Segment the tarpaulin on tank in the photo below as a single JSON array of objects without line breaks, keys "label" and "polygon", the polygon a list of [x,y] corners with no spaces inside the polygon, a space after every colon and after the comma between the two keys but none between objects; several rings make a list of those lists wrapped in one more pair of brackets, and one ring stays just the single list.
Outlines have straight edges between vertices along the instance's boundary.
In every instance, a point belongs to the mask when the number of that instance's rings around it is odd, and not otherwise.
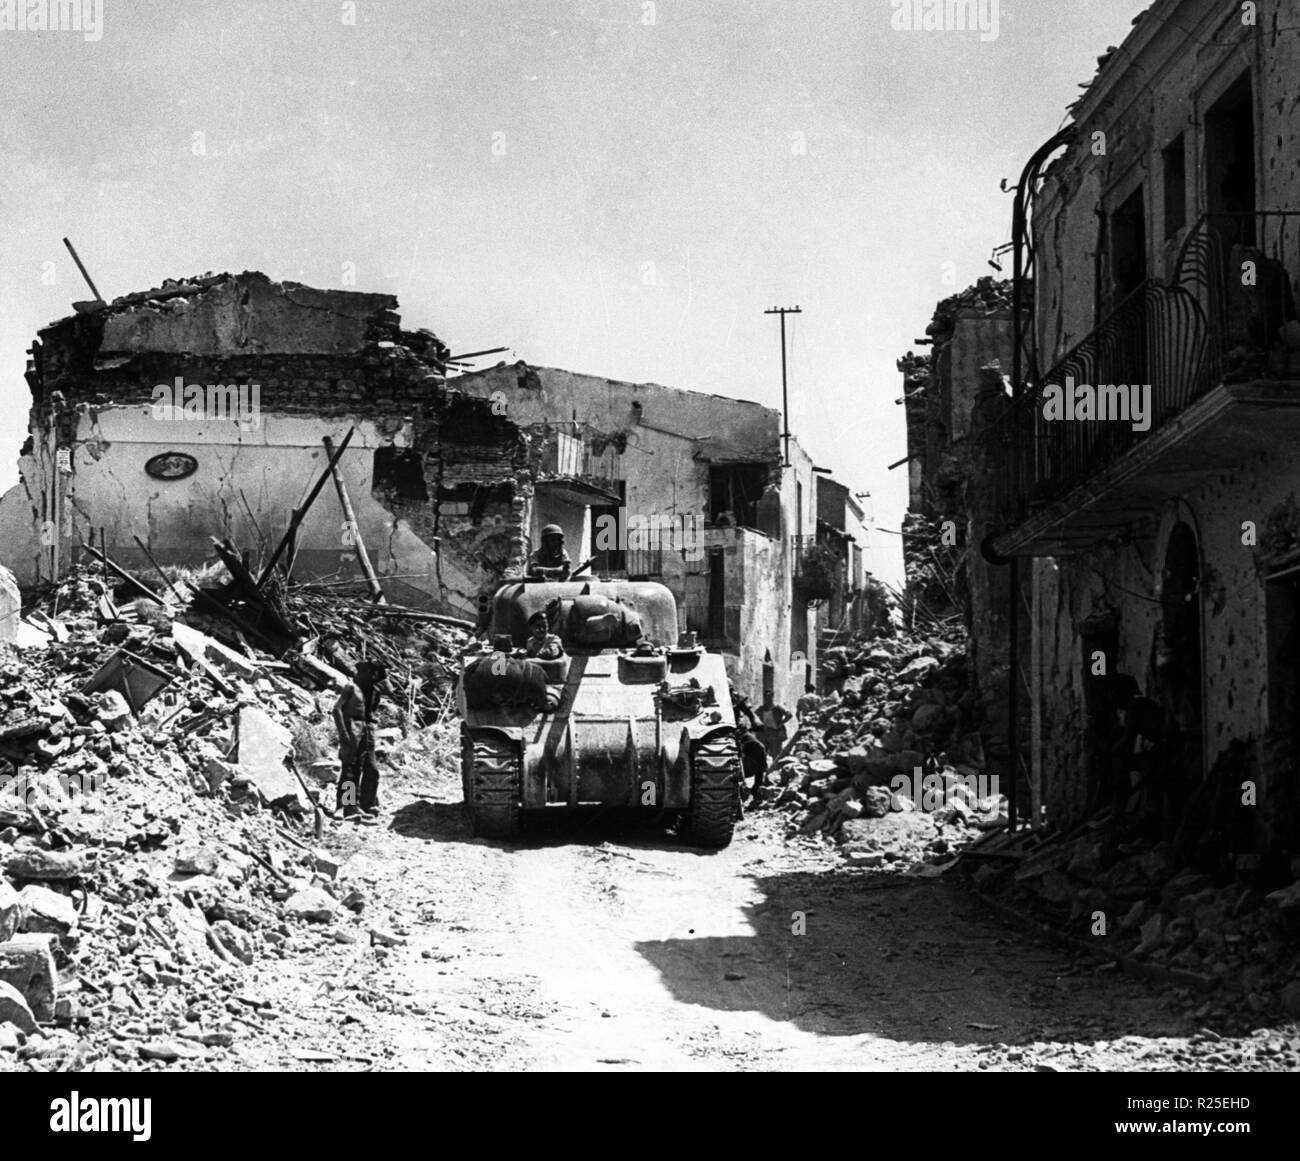
[{"label": "tarpaulin on tank", "polygon": [[566,620],[566,638],[576,644],[597,647],[613,646],[622,647],[634,645],[642,637],[641,623],[635,612],[623,605],[600,594],[587,594],[573,598]]},{"label": "tarpaulin on tank", "polygon": [[463,680],[467,705],[474,710],[506,705],[529,706],[539,709],[545,708],[548,701],[546,674],[541,665],[529,659],[514,658],[500,651],[483,656],[470,663],[464,673]]}]

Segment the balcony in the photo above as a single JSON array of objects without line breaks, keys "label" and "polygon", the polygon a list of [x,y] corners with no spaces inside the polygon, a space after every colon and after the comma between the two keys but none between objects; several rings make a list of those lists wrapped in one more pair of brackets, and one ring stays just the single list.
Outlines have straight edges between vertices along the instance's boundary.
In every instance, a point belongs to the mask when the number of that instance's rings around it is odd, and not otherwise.
[{"label": "balcony", "polygon": [[816,536],[792,537],[791,546],[793,585],[796,592],[805,600],[825,600],[832,597],[837,584],[841,582],[844,569],[844,561],[831,546]]},{"label": "balcony", "polygon": [[536,425],[530,433],[539,458],[537,464],[539,486],[579,506],[621,504],[622,498],[619,488],[621,476],[621,449],[617,442],[603,435],[588,424],[576,421]]},{"label": "balcony", "polygon": [[658,579],[664,575],[664,568],[663,564],[664,548],[662,543],[643,548],[628,548],[626,560],[626,569],[629,579]]},{"label": "balcony", "polygon": [[[1187,234],[1168,284],[1149,280],[1138,287],[1090,334],[1012,402],[998,434],[1004,473],[998,484],[1004,510],[1015,514],[1016,526],[993,541],[994,550],[1004,556],[1070,555],[1118,532],[1157,505],[1202,480],[1207,472],[1241,465],[1300,432],[1300,323],[1296,322],[1296,282],[1300,266],[1300,211],[1204,216]],[[1054,408],[1069,385],[1149,387],[1140,416],[1122,406],[1141,400],[1130,393],[1097,390],[1093,415],[1063,419]],[[1255,285],[1243,286],[1244,263],[1253,263]]]},{"label": "balcony", "polygon": [[598,551],[592,553],[592,572],[597,575],[633,580],[658,580],[664,576],[664,545],[653,545],[648,547]]}]

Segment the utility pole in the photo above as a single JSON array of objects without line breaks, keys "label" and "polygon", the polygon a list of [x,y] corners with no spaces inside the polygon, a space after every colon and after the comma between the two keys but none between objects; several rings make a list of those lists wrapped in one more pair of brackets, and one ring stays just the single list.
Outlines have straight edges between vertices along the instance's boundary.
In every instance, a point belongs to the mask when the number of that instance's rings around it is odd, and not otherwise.
[{"label": "utility pole", "polygon": [[776,314],[780,316],[783,419],[783,431],[782,435],[784,466],[790,466],[789,443],[790,438],[789,423],[785,322],[785,315],[802,313],[798,305],[792,308],[775,307],[764,312],[766,314]]}]

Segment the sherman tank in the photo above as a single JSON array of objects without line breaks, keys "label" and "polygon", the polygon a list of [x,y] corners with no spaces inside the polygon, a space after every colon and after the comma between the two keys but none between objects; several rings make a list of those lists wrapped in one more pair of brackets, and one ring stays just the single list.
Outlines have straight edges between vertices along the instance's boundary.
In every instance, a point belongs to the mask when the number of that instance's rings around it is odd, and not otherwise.
[{"label": "sherman tank", "polygon": [[[692,633],[679,634],[675,598],[661,583],[608,580],[529,581],[503,583],[492,598],[486,641],[477,642],[463,658],[457,697],[461,720],[463,791],[470,826],[476,835],[511,841],[529,818],[596,808],[615,808],[679,822],[678,834],[698,847],[721,848],[729,844],[740,809],[741,764],[723,657],[696,644]],[[540,638],[539,612],[546,617],[546,648],[529,647],[530,630]]]}]

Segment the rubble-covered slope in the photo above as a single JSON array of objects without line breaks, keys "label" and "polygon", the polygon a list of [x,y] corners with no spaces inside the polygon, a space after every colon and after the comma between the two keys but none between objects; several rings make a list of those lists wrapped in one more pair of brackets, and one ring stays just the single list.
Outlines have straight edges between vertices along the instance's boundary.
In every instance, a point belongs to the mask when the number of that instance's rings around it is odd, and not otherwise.
[{"label": "rubble-covered slope", "polygon": [[[0,650],[0,1067],[94,1069],[181,1066],[221,1067],[242,1037],[265,1028],[266,1004],[245,982],[252,965],[312,952],[324,942],[397,940],[366,914],[366,893],[341,875],[336,843],[346,835],[329,821],[334,794],[331,672],[349,650],[387,657],[394,670],[378,721],[379,740],[390,743],[428,718],[428,706],[447,696],[428,676],[444,671],[463,640],[458,630],[424,621],[361,623],[346,598],[283,594],[286,617],[303,636],[298,649],[279,658],[251,647],[235,633],[172,602],[130,601],[91,573],[68,580],[27,615],[18,646]],[[137,676],[155,669],[168,684],[135,713],[121,690],[85,691],[106,662],[120,666],[124,648]]]},{"label": "rubble-covered slope", "polygon": [[776,806],[796,816],[799,833],[826,835],[841,842],[844,854],[854,865],[902,870],[918,862],[939,863],[987,829],[1005,825],[1005,803],[986,769],[974,694],[969,685],[966,659],[958,638],[951,634],[862,640],[830,649],[823,667],[830,695],[801,702],[801,728],[787,755],[768,775]]}]

